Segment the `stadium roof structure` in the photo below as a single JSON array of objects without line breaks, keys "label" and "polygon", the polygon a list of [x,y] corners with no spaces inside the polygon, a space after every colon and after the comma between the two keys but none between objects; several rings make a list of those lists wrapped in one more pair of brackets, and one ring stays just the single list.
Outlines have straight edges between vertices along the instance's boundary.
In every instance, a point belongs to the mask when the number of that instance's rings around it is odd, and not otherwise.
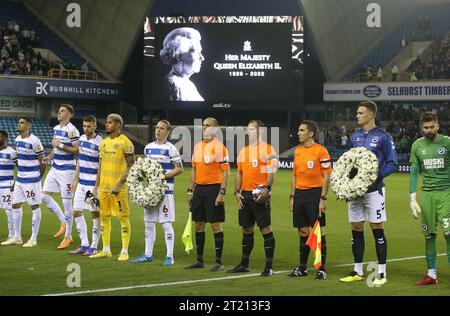
[{"label": "stadium roof structure", "polygon": [[234,16],[253,15],[304,15],[306,25],[305,32],[309,35],[317,53],[327,81],[340,80],[365,56],[372,50],[413,11],[417,5],[435,3],[448,3],[448,0],[391,0],[382,2],[381,27],[364,27],[371,12],[370,5],[375,2],[371,0],[240,0],[214,1],[206,0],[116,0],[100,1],[80,0],[76,1],[82,9],[82,24],[80,28],[69,28],[66,22],[67,15],[66,7],[72,0],[21,0],[27,7],[96,68],[111,80],[121,78],[131,54],[143,31],[144,17],[149,16],[187,16],[230,15]]},{"label": "stadium roof structure", "polygon": [[81,27],[69,27],[66,22],[68,13],[66,9],[68,4],[74,1],[30,0],[23,0],[24,4],[55,33],[63,39],[111,81],[120,78],[126,66],[129,57],[142,31],[144,18],[154,0],[135,0],[131,1],[121,0],[95,1],[85,0],[79,0],[75,2],[81,6]]}]

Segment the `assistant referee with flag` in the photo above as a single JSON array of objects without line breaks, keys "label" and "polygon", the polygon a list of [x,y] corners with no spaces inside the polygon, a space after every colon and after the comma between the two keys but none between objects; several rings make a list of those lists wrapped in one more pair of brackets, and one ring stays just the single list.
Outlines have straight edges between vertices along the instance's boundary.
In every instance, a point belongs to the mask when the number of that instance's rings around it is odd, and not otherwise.
[{"label": "assistant referee with flag", "polygon": [[203,258],[205,241],[205,223],[211,223],[212,230],[214,235],[216,255],[216,261],[210,270],[213,272],[223,270],[224,266],[221,261],[224,241],[224,235],[221,224],[225,219],[224,197],[225,195],[230,173],[228,152],[225,146],[215,137],[219,130],[219,123],[215,118],[209,117],[203,121],[202,128],[202,141],[195,146],[192,159],[192,168],[190,184],[187,190],[189,203],[192,219],[195,223],[195,236],[197,256],[197,261],[185,268],[190,269],[197,269],[205,267]]},{"label": "assistant referee with flag", "polygon": [[319,221],[321,234],[321,263],[315,279],[322,280],[327,278],[325,270],[326,253],[327,249],[325,234],[325,216],[327,195],[329,187],[331,168],[331,160],[326,148],[321,145],[314,142],[314,138],[319,130],[316,122],[305,120],[300,123],[298,133],[300,144],[295,150],[294,155],[294,166],[291,185],[290,205],[290,209],[293,214],[293,226],[297,228],[300,239],[300,266],[294,269],[288,276],[295,277],[307,276],[307,262],[310,250],[307,244],[307,240],[311,230],[317,220]]}]

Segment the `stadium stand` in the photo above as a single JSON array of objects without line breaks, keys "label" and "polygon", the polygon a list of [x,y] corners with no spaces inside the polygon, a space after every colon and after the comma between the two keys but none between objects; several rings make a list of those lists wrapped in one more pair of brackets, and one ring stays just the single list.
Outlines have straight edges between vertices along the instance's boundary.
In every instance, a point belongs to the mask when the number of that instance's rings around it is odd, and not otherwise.
[{"label": "stadium stand", "polygon": [[[49,69],[73,70],[77,69],[86,70],[87,64],[85,60],[73,49],[54,33],[50,31],[48,27],[32,14],[22,3],[14,1],[4,0],[0,2],[0,41],[1,58],[0,61],[0,74],[15,75],[31,75],[46,76]],[[33,52],[32,47],[42,47],[52,50],[63,62],[59,64],[47,62],[40,54]],[[8,58],[12,59],[8,63]],[[26,66],[28,62],[29,67]],[[70,78],[74,79],[72,75]]]},{"label": "stadium stand", "polygon": [[[53,129],[42,120],[33,118],[32,132],[34,134],[40,139],[45,149],[51,149],[51,141],[53,137]],[[17,125],[19,118],[17,117],[8,117],[6,118],[0,118],[0,130],[4,130],[8,132],[9,136],[9,145],[15,147],[14,142],[15,138],[18,134],[17,129]]]},{"label": "stadium stand", "polygon": [[432,4],[426,4],[418,5],[408,17],[407,17],[389,34],[367,55],[362,58],[357,64],[352,71],[346,74],[342,79],[348,81],[358,79],[362,81],[369,81],[366,75],[364,79],[355,75],[360,74],[367,74],[368,68],[372,68],[372,80],[375,80],[378,68],[385,65],[390,61],[400,52],[403,47],[402,42],[436,40],[439,44],[450,29],[450,20],[447,15],[450,9],[450,3],[434,3]]},{"label": "stadium stand", "polygon": [[[389,132],[395,143],[399,162],[408,162],[412,144],[414,141],[422,136],[419,124],[420,117],[427,111],[433,112],[438,116],[440,128],[439,133],[450,136],[450,108],[448,102],[431,102],[416,104],[409,104],[398,102],[377,102],[378,106],[377,125]],[[352,134],[358,127],[356,121],[349,118],[336,117],[332,120],[322,121],[318,120],[319,132],[315,140],[327,148],[332,159],[336,160],[351,147],[349,141]],[[296,125],[290,132],[290,146],[291,148],[281,153],[280,157],[286,159],[292,159],[294,150],[298,144],[297,129]]]},{"label": "stadium stand", "polygon": [[[416,139],[422,137],[419,125],[420,118],[426,111],[430,111],[438,115],[440,123],[440,132],[444,135],[450,135],[450,111],[448,104],[438,107],[430,105],[414,106],[410,105],[406,106],[400,105],[394,105],[389,102],[379,103],[379,110],[377,120],[380,126],[390,133],[396,145],[399,161],[404,162],[409,160],[409,155],[412,144]],[[355,121],[344,121],[339,124],[334,124],[323,122],[319,124],[321,130],[318,136],[318,142],[327,147],[333,159],[338,159],[343,153],[349,149],[349,141],[343,143],[342,138],[345,135],[349,139],[357,126]]]},{"label": "stadium stand", "polygon": [[433,43],[431,54],[429,56],[425,57],[421,55],[416,58],[410,65],[408,68],[408,73],[414,73],[418,80],[435,79],[446,79],[450,78],[450,33],[447,33],[440,43]]},{"label": "stadium stand", "polygon": [[[56,119],[52,119],[49,124],[42,120],[34,118],[32,118],[33,123],[31,131],[40,139],[46,151],[50,151],[52,147],[51,142],[53,138],[53,127],[58,123]],[[0,118],[0,130],[5,130],[9,135],[9,146],[15,147],[14,141],[16,136],[18,135],[17,129],[18,117],[8,117],[4,118]],[[134,144],[137,152],[142,153],[144,146],[134,139],[133,135],[129,134],[128,135],[133,138],[132,141]],[[104,138],[108,136],[105,130],[104,125],[99,122],[97,132]],[[83,135],[82,123],[82,119],[73,119],[72,122],[77,128]]]}]

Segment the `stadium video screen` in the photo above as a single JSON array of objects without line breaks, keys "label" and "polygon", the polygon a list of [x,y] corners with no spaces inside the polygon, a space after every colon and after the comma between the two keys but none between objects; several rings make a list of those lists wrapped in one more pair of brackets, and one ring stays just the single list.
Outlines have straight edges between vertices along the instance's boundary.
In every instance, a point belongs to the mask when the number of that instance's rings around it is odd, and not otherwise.
[{"label": "stadium video screen", "polygon": [[[301,24],[300,17],[248,17],[240,21],[238,17],[194,17],[190,18],[156,18],[145,23],[145,35],[144,99],[146,104],[151,104],[157,107],[171,107],[186,106],[186,102],[209,106],[221,102],[253,102],[290,101],[292,89],[292,75],[293,65],[302,63],[301,54],[293,47],[293,31],[296,20]],[[303,50],[302,46],[296,49]]]}]

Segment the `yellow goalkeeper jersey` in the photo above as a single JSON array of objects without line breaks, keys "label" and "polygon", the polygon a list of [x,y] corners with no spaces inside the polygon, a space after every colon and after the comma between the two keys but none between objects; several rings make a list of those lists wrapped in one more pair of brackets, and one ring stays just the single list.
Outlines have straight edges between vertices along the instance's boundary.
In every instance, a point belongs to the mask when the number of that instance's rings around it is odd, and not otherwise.
[{"label": "yellow goalkeeper jersey", "polygon": [[[110,192],[113,188],[125,174],[127,170],[127,166],[125,157],[131,154],[134,154],[134,147],[132,142],[125,135],[121,134],[113,139],[109,137],[105,138],[100,144],[100,178],[99,191],[106,191]],[[127,189],[126,183],[121,188],[121,192]]]}]

